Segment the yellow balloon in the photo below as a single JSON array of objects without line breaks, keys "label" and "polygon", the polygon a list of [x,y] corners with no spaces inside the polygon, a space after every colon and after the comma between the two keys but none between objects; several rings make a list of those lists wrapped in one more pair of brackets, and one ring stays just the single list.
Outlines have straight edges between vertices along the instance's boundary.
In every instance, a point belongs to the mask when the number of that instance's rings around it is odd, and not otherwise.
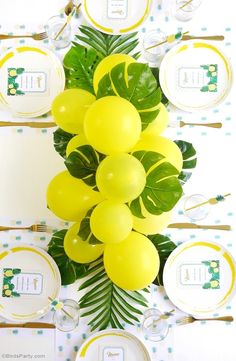
[{"label": "yellow balloon", "polygon": [[58,95],[54,100],[52,104],[52,114],[57,125],[65,131],[73,134],[77,134],[83,131],[83,124],[85,115],[90,106],[94,103],[96,99],[94,95],[82,89],[67,89]]},{"label": "yellow balloon", "polygon": [[131,155],[126,153],[119,153],[119,154],[108,156],[99,164],[96,174],[96,183],[99,190],[104,197],[121,203],[125,203],[131,201],[139,196],[143,190],[145,186],[146,182],[146,175],[145,170],[141,162]]},{"label": "yellow balloon", "polygon": [[70,153],[76,149],[77,147],[88,144],[88,142],[84,134],[82,133],[80,134],[75,136],[68,142],[66,150],[66,156],[68,157]]},{"label": "yellow balloon", "polygon": [[136,151],[141,150],[153,151],[161,154],[165,157],[167,161],[171,163],[178,171],[182,170],[183,163],[183,159],[182,154],[179,148],[172,140],[165,138],[161,136],[152,135],[148,134],[150,135],[142,135],[141,139],[139,141],[133,149],[132,152]]},{"label": "yellow balloon", "polygon": [[98,65],[95,71],[93,80],[93,84],[95,92],[96,94],[98,90],[98,85],[101,79],[108,73],[112,70],[112,68],[121,63],[125,62],[126,64],[126,68],[127,68],[129,64],[135,62],[134,58],[128,55],[124,54],[113,54],[104,58]]},{"label": "yellow balloon", "polygon": [[90,144],[98,151],[105,154],[113,154],[119,152],[127,152],[135,146],[141,134],[141,120],[138,112],[134,106],[130,102],[123,98],[115,96],[107,96],[109,97],[104,97],[96,101],[87,112],[84,121],[84,133]]},{"label": "yellow balloon", "polygon": [[158,110],[159,108],[159,112],[155,120],[148,125],[146,129],[141,133],[144,135],[158,135],[162,133],[167,127],[169,122],[169,114],[165,106],[161,103],[160,103],[157,108]]},{"label": "yellow balloon", "polygon": [[67,232],[64,239],[64,248],[65,252],[69,258],[75,262],[84,264],[85,263],[89,263],[96,260],[98,258],[103,254],[104,249],[104,245],[102,244],[94,244],[96,245],[91,244],[87,241],[83,241],[78,235],[80,227],[80,222],[78,222],[73,225]]},{"label": "yellow balloon", "polygon": [[56,175],[51,181],[48,186],[47,191],[47,204],[50,210],[58,217],[68,221],[77,221],[81,219],[81,216],[84,216],[87,211],[92,207],[103,200],[104,198],[99,192],[93,191],[91,187],[87,186],[82,180],[75,178],[70,175],[68,171],[64,171]]},{"label": "yellow balloon", "polygon": [[162,214],[158,215],[153,215],[146,211],[146,210],[143,206],[142,209],[142,214],[146,217],[144,218],[140,218],[133,216],[133,229],[138,232],[148,235],[156,234],[161,232],[167,227],[170,222],[171,216],[172,216],[172,212],[163,212]]},{"label": "yellow balloon", "polygon": [[104,253],[104,264],[106,272],[113,283],[122,288],[129,290],[138,290],[146,287],[154,281],[159,271],[160,262],[158,253],[155,247],[149,239],[140,233],[135,232],[131,232],[129,236],[122,242],[115,244],[106,245]]},{"label": "yellow balloon", "polygon": [[97,205],[93,211],[90,218],[90,224],[91,230],[95,237],[101,241],[105,243],[117,243],[123,241],[129,234],[132,231],[133,221],[132,213],[127,205],[109,200],[105,200]]}]

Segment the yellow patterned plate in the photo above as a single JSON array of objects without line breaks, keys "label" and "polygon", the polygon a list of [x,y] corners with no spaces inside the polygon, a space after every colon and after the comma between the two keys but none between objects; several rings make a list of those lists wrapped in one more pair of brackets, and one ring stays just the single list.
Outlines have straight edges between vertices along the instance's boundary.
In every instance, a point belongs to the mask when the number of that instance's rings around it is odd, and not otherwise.
[{"label": "yellow patterned plate", "polygon": [[106,361],[113,360],[144,361],[152,361],[147,350],[143,343],[135,336],[125,331],[116,329],[110,329],[112,330],[101,331],[94,334],[89,338],[85,342],[81,347],[78,352],[77,356],[76,361],[81,361],[102,360]]},{"label": "yellow patterned plate", "polygon": [[187,313],[202,317],[209,313],[215,312],[219,308],[225,305],[233,296],[236,290],[236,264],[231,254],[223,247],[216,243],[205,241],[188,241],[179,246],[172,252],[167,261],[164,268],[163,279],[165,289],[167,294],[170,299],[178,308]]},{"label": "yellow patterned plate", "polygon": [[162,89],[164,93],[171,103],[180,109],[191,112],[207,109],[218,105],[227,95],[231,87],[232,77],[232,71],[228,60],[218,48],[206,42],[202,41],[192,40],[193,41],[183,42],[171,49],[164,58],[161,64],[160,71],[160,81]]},{"label": "yellow patterned plate", "polygon": [[0,102],[11,110],[17,116],[26,118],[31,117],[36,117],[47,113],[51,108],[51,104],[56,95],[64,90],[65,82],[65,76],[62,64],[57,56],[49,50],[42,47],[20,46],[9,49],[0,59]]},{"label": "yellow patterned plate", "polygon": [[20,246],[16,246],[6,250],[2,250],[0,254],[0,315],[9,320],[27,322],[41,317],[49,311],[50,305],[49,297],[54,298],[58,297],[61,284],[60,274],[57,266],[53,259],[44,250],[31,246],[24,245]]},{"label": "yellow patterned plate", "polygon": [[152,0],[87,0],[83,0],[82,5],[82,10],[84,15],[86,19],[92,26],[101,31],[110,34],[118,35],[136,31],[138,27],[142,24],[148,15],[151,8]]}]

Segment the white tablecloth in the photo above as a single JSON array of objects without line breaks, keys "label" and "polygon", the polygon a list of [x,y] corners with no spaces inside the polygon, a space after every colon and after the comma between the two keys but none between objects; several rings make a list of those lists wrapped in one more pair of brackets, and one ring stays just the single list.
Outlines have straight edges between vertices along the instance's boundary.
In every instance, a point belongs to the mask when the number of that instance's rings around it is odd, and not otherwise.
[{"label": "white tablecloth", "polygon": [[[46,209],[44,193],[47,182],[64,167],[61,159],[54,151],[52,145],[52,136],[53,130],[38,130],[23,128],[0,128],[0,162],[1,166],[0,181],[0,224],[30,224],[35,222],[44,221],[56,228],[61,229],[69,225],[65,222],[54,218]],[[210,214],[202,223],[209,224],[226,224],[235,225],[235,187],[236,183],[234,165],[236,135],[234,125],[234,112],[236,108],[234,104],[235,92],[234,86],[231,93],[223,103],[216,108],[194,114],[185,113],[174,109],[170,106],[170,116],[172,120],[177,119],[192,122],[222,122],[224,127],[220,130],[200,127],[190,128],[168,128],[164,134],[171,139],[182,139],[193,143],[197,151],[198,163],[191,179],[184,188],[185,195],[197,193],[210,197],[231,192],[232,196],[222,203],[212,207]],[[236,32],[233,6],[234,0],[217,1],[211,0],[204,0],[199,11],[191,22],[184,23],[178,22],[171,15],[172,0],[153,0],[153,9],[148,19],[140,30],[140,40],[148,30],[160,28],[165,34],[170,34],[182,29],[196,35],[225,35],[225,40],[217,44],[230,59],[234,66],[236,50],[235,43]],[[38,1],[26,0],[0,0],[0,32],[20,33],[33,31],[37,32],[42,30],[48,18],[59,13],[67,1],[63,0],[42,0]],[[192,239],[216,241],[223,245],[236,257],[235,231],[227,232],[213,231],[173,230],[169,229],[162,233],[170,236],[176,244]],[[73,361],[80,346],[90,333],[85,321],[81,318],[80,327],[74,333],[67,333],[57,332],[57,361]],[[172,329],[165,341],[158,343],[145,342],[150,352],[152,360],[165,361],[170,360],[183,361],[182,355],[178,358],[174,348],[174,340],[177,329],[175,321],[182,313],[178,313],[172,320]],[[0,245],[5,248],[15,243],[26,242],[39,246],[46,247],[51,235],[43,234],[22,233],[16,231],[10,233],[0,232]],[[150,301],[150,306],[159,308],[162,312],[173,308],[163,289],[153,286],[151,290]],[[71,286],[62,288],[62,297],[79,299],[78,282]],[[231,303],[226,305],[218,314],[230,314],[236,316],[235,298]],[[25,43],[21,40],[0,41],[0,54],[10,46]],[[181,213],[181,202],[176,208],[173,217],[173,222],[184,222],[189,221]],[[8,112],[0,109],[0,121],[15,120]],[[138,326],[125,328],[136,334],[143,340],[142,328]],[[234,327],[222,325],[222,351],[226,345],[224,327]],[[72,22],[75,29],[84,21],[81,16]],[[187,332],[186,337],[186,342],[191,343],[195,333]],[[49,314],[43,320],[50,320],[53,315]],[[191,355],[183,360],[193,361]],[[45,39],[44,46],[52,47]],[[59,51],[58,54],[62,59],[64,51]],[[224,361],[230,361],[226,357]]]}]

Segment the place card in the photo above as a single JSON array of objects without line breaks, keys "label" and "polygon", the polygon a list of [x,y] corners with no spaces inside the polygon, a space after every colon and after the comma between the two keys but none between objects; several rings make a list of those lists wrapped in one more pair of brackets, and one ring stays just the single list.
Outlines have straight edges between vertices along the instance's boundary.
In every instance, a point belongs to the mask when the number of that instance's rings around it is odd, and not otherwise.
[{"label": "place card", "polygon": [[100,346],[99,349],[99,361],[126,361],[125,354],[125,348],[118,345],[114,345],[116,346]]},{"label": "place card", "polygon": [[202,65],[199,67],[183,67],[179,68],[178,73],[178,86],[182,88],[194,88],[198,89],[202,92],[217,92],[218,74],[218,64],[212,64],[210,65]]},{"label": "place card", "polygon": [[108,18],[113,19],[124,19],[127,17],[128,13],[128,0],[108,0],[108,12],[107,14]]},{"label": "place card", "polygon": [[200,286],[204,289],[220,289],[220,264],[219,260],[212,260],[210,261],[203,261],[198,264],[182,264],[180,267],[180,283],[185,286]]},{"label": "place card", "polygon": [[47,93],[47,81],[48,75],[44,72],[29,70],[23,68],[17,67],[19,68],[8,68],[8,89],[7,96],[21,96],[34,93]]},{"label": "place card", "polygon": [[43,290],[43,275],[39,273],[33,272],[25,272],[20,269],[16,268],[3,268],[3,280],[2,293],[2,297],[19,297],[22,295],[38,295],[42,294]]}]

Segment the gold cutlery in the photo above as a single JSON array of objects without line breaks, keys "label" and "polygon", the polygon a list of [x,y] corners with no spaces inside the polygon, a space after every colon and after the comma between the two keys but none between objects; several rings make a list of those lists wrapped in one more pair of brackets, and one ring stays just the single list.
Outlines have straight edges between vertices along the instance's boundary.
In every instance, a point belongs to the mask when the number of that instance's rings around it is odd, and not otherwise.
[{"label": "gold cutlery", "polygon": [[218,41],[222,41],[224,40],[224,36],[222,35],[205,36],[193,36],[185,34],[183,35],[181,40],[185,41],[188,40],[209,40]]},{"label": "gold cutlery", "polygon": [[222,123],[218,122],[220,123],[189,123],[182,121],[180,121],[179,124],[180,127],[183,127],[187,125],[198,126],[208,127],[215,128],[220,128],[222,127]]},{"label": "gold cutlery", "polygon": [[216,196],[218,197],[208,199],[208,200],[199,204],[193,206],[189,208],[185,209],[185,211],[188,211],[202,206],[208,204],[214,205],[220,202],[226,200],[224,199],[232,194],[229,193],[222,196],[220,195]]},{"label": "gold cutlery", "polygon": [[57,40],[59,37],[63,32],[72,19],[72,18],[76,12],[77,11],[79,10],[82,4],[81,3],[77,6],[75,6],[67,17],[65,24],[64,24],[55,37],[54,40]]},{"label": "gold cutlery", "polygon": [[35,40],[43,40],[47,38],[48,38],[48,36],[47,32],[41,32],[43,33],[39,33],[28,35],[14,35],[0,34],[0,40],[8,39],[21,38],[31,38]]},{"label": "gold cutlery", "polygon": [[4,127],[9,126],[19,127],[24,126],[34,128],[46,128],[55,127],[57,126],[56,123],[52,122],[8,122],[0,121],[0,127]]},{"label": "gold cutlery", "polygon": [[220,230],[229,231],[231,230],[231,226],[229,225],[200,225],[192,223],[174,223],[168,225],[168,228],[188,229],[205,229]]},{"label": "gold cutlery", "polygon": [[0,323],[0,328],[42,328],[51,329],[55,329],[56,326],[53,324],[42,322],[26,322],[28,323],[15,324],[17,323],[10,324],[12,323]]},{"label": "gold cutlery", "polygon": [[48,230],[46,225],[36,224],[26,227],[22,227],[18,226],[14,227],[2,226],[0,226],[0,231],[17,230],[29,230],[33,232],[47,232],[47,230]]},{"label": "gold cutlery", "polygon": [[195,322],[196,321],[218,321],[233,322],[234,320],[235,319],[231,316],[226,316],[211,318],[198,319],[192,316],[186,316],[178,322],[179,325],[183,325]]},{"label": "gold cutlery", "polygon": [[68,16],[72,11],[74,7],[73,1],[71,0],[70,0],[66,6],[64,10],[66,15]]}]

